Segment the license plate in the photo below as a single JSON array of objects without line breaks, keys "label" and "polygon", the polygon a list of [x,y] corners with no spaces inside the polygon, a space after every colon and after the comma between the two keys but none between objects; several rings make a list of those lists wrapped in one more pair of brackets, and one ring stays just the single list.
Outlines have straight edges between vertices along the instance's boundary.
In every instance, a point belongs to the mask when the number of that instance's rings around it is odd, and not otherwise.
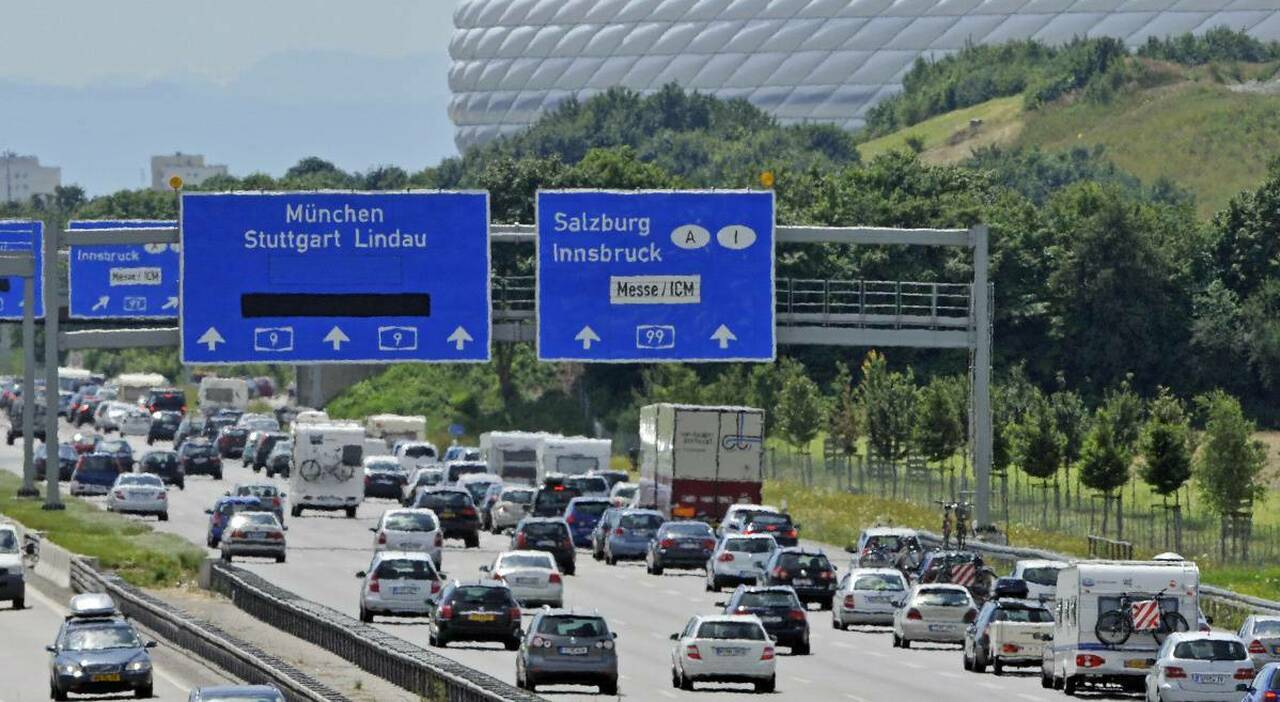
[{"label": "license plate", "polygon": [[91,682],[119,682],[122,676],[118,673],[112,673],[110,674],[97,674],[91,676]]},{"label": "license plate", "polygon": [[441,512],[439,516],[442,519],[451,519],[455,517],[455,512]]},{"label": "license plate", "polygon": [[947,632],[954,631],[957,625],[945,624],[932,624],[928,626],[928,631],[933,632]]},{"label": "license plate", "polygon": [[695,543],[680,543],[678,548],[685,549],[695,549],[700,547],[700,545]]},{"label": "license plate", "polygon": [[1280,645],[1276,646],[1272,646],[1272,653],[1276,655],[1280,655]]},{"label": "license plate", "polygon": [[761,618],[762,622],[767,623],[779,623],[782,621],[782,617],[778,616],[766,616]]},{"label": "license plate", "polygon": [[811,586],[814,582],[810,579],[800,579],[798,578],[793,580],[793,584],[799,586]]},{"label": "license plate", "polygon": [[423,547],[423,543],[419,542],[401,542],[401,548],[406,549],[417,549]]},{"label": "license plate", "polygon": [[1192,674],[1192,680],[1197,683],[1204,684],[1211,684],[1216,685],[1224,683],[1227,678],[1225,674]]},{"label": "license plate", "polygon": [[207,462],[207,458],[193,458],[192,461],[197,464],[203,464]]},{"label": "license plate", "polygon": [[265,539],[267,535],[266,532],[248,532],[248,538],[258,540]]},{"label": "license plate", "polygon": [[520,585],[534,585],[538,584],[539,580],[538,578],[528,577],[523,578],[515,578],[511,579],[512,583]]},{"label": "license plate", "polygon": [[492,614],[472,614],[468,616],[469,621],[482,622],[492,622],[496,620],[496,615]]},{"label": "license plate", "polygon": [[717,656],[735,657],[744,655],[746,652],[746,648],[728,647],[712,647]]},{"label": "license plate", "polygon": [[891,600],[886,596],[866,596],[866,601],[870,603],[887,603]]},{"label": "license plate", "polygon": [[1124,668],[1141,669],[1147,669],[1151,667],[1151,662],[1147,659],[1127,659],[1124,664]]},{"label": "license plate", "polygon": [[575,656],[586,655],[588,651],[588,647],[560,647],[559,650],[560,654],[565,655],[570,655]]},{"label": "license plate", "polygon": [[393,595],[405,595],[414,594],[417,592],[417,588],[412,586],[401,586],[399,587],[393,587],[391,591]]},{"label": "license plate", "polygon": [[536,546],[541,547],[554,547],[557,543],[553,540],[540,540],[536,542]]}]

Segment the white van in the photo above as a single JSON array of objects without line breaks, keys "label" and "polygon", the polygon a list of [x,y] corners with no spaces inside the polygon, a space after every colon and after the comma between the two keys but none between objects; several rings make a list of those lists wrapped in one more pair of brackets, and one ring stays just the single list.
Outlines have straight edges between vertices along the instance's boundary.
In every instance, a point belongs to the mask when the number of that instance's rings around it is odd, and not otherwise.
[{"label": "white van", "polygon": [[1180,626],[1194,626],[1198,615],[1199,572],[1195,563],[1188,561],[1083,561],[1071,564],[1058,571],[1055,596],[1052,659],[1046,654],[1041,682],[1060,688],[1071,696],[1083,686],[1100,685],[1119,685],[1130,691],[1144,691],[1147,672],[1154,662],[1164,636],[1136,629],[1121,642],[1106,644],[1097,635],[1098,622],[1103,615],[1120,610],[1125,602],[1131,605],[1158,597],[1161,616],[1167,621],[1181,617]]},{"label": "white van", "polygon": [[489,472],[499,476],[509,485],[523,485],[538,486],[537,449],[543,439],[552,435],[541,432],[495,431],[480,434],[480,459],[486,463]]},{"label": "white van", "polygon": [[536,447],[537,472],[536,483],[540,485],[548,474],[557,474],[569,476],[586,474],[591,471],[608,469],[611,455],[612,442],[608,439],[595,439],[583,437],[566,437],[550,435],[543,437]]},{"label": "white van", "polygon": [[348,518],[354,518],[364,496],[363,461],[365,436],[363,427],[354,422],[294,423],[291,431],[293,470],[289,473],[292,517],[299,517],[304,509],[331,511],[343,510]]},{"label": "white van", "polygon": [[406,416],[391,414],[378,414],[367,417],[365,425],[366,434],[369,438],[382,440],[385,445],[384,451],[391,449],[395,442],[399,440],[418,441],[425,439],[427,430],[427,422],[426,417],[421,415],[411,416]]},{"label": "white van", "polygon": [[249,399],[249,391],[247,381],[241,378],[204,377],[201,381],[198,392],[198,400],[202,411],[209,413],[221,409],[235,409],[242,410],[246,409]]}]

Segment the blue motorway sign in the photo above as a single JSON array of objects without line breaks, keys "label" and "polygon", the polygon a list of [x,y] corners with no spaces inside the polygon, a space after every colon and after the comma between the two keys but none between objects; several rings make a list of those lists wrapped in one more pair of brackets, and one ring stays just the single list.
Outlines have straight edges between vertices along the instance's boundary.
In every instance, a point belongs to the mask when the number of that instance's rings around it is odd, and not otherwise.
[{"label": "blue motorway sign", "polygon": [[542,191],[537,195],[537,299],[539,359],[549,361],[649,362],[662,361],[772,361],[775,356],[774,295],[774,207],[772,191],[623,192],[619,191]]},{"label": "blue motorway sign", "polygon": [[[178,244],[118,244],[70,246],[68,276],[69,317],[79,319],[161,319],[177,317],[179,300],[178,284],[179,268]],[[104,231],[116,229],[170,229],[177,226],[175,220],[75,220],[68,223],[67,231]]]},{"label": "blue motorway sign", "polygon": [[310,193],[184,193],[181,202],[181,353],[183,362],[199,364],[268,362],[289,363],[438,361],[479,362],[489,359],[491,322],[487,192],[314,192]]},{"label": "blue motorway sign", "polygon": [[[0,220],[0,255],[15,252],[34,252],[34,262],[36,274],[35,287],[35,305],[34,314],[36,319],[42,319],[44,315],[44,306],[43,245],[44,227],[43,222],[36,220]],[[24,279],[19,277],[0,277],[0,320],[22,320],[24,313]]]}]

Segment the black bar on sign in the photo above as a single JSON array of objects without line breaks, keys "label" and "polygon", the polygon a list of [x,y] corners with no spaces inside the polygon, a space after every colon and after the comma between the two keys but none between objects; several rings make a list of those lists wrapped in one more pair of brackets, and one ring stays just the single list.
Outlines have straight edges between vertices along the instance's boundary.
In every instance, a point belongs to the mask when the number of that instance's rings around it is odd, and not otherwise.
[{"label": "black bar on sign", "polygon": [[338,294],[318,293],[246,293],[241,296],[241,313],[243,318],[280,317],[430,317],[430,295],[423,293],[378,294],[368,293]]},{"label": "black bar on sign", "polygon": [[0,292],[9,292],[11,288],[10,278],[6,277],[0,277]]}]

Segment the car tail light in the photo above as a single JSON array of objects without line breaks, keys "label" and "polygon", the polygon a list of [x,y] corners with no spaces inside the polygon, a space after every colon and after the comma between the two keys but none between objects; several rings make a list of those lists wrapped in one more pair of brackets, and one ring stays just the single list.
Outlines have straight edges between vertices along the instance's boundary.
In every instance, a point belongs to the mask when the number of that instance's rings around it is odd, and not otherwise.
[{"label": "car tail light", "polygon": [[448,619],[452,618],[454,612],[452,604],[445,604],[439,608],[438,614],[438,618],[443,619]]},{"label": "car tail light", "polygon": [[614,644],[612,640],[601,640],[603,641],[598,641],[594,644],[596,648],[601,649],[607,650],[611,650],[614,648]]},{"label": "car tail light", "polygon": [[438,593],[441,589],[441,585],[440,581],[436,580],[431,582],[431,592],[434,594]]},{"label": "car tail light", "polygon": [[368,584],[368,588],[370,592],[375,593],[380,592],[380,584],[378,578],[375,576],[371,578]]},{"label": "car tail light", "polygon": [[566,518],[566,522],[571,525],[575,524],[577,520],[575,515],[571,513]]},{"label": "car tail light", "polygon": [[804,610],[794,609],[789,611],[788,618],[793,620],[800,621],[804,621],[806,616]]},{"label": "car tail light", "polygon": [[1241,667],[1236,670],[1234,677],[1235,680],[1252,680],[1256,674],[1252,667]]},{"label": "car tail light", "polygon": [[730,562],[734,561],[734,557],[732,553],[728,552],[724,552],[716,559],[720,562]]},{"label": "car tail light", "polygon": [[1022,648],[1016,644],[1006,643],[1001,648],[1002,653],[1011,654],[1019,652]]},{"label": "car tail light", "polygon": [[696,645],[688,645],[686,648],[686,655],[689,659],[694,660],[702,660],[700,653]]},{"label": "car tail light", "polygon": [[474,517],[478,515],[474,507],[465,507],[461,512],[463,516]]},{"label": "car tail light", "polygon": [[622,536],[624,535],[624,531],[622,528],[618,527],[613,530],[613,534],[616,536]]},{"label": "car tail light", "polygon": [[244,538],[245,534],[242,530],[237,529],[232,532],[231,536],[235,538]]},{"label": "car tail light", "polygon": [[524,549],[527,545],[527,536],[523,533],[517,534],[516,543],[517,548]]},{"label": "car tail light", "polygon": [[1251,654],[1264,654],[1267,652],[1265,646],[1260,641],[1255,639],[1248,645],[1248,652]]},{"label": "car tail light", "polygon": [[917,609],[913,608],[907,612],[906,617],[909,620],[918,621],[923,619],[922,615]]},{"label": "car tail light", "polygon": [[157,493],[158,499],[165,500],[167,499],[167,492],[165,491],[161,491]]},{"label": "car tail light", "polygon": [[1280,700],[1280,696],[1274,691],[1266,691],[1263,696],[1264,702],[1276,702]]},{"label": "car tail light", "polygon": [[281,506],[281,502],[280,498],[277,496],[272,498],[273,507],[278,508]]},{"label": "car tail light", "polygon": [[773,646],[765,646],[763,650],[761,655],[760,660],[773,660],[775,656],[775,652]]},{"label": "car tail light", "polygon": [[743,605],[739,605],[735,611],[740,614],[744,614],[749,613],[749,609]]},{"label": "car tail light", "polygon": [[540,647],[543,645],[544,639],[539,636],[534,636],[530,641],[530,647]]},{"label": "car tail light", "polygon": [[976,619],[977,615],[977,611],[973,609],[969,609],[965,614],[963,620],[966,623],[973,623]]},{"label": "car tail light", "polygon": [[123,491],[118,490],[113,492],[116,499],[121,499],[121,500],[125,499],[125,495]]},{"label": "car tail light", "polygon": [[798,533],[796,529],[792,528],[785,533],[785,536],[789,538],[798,538]]},{"label": "car tail light", "polygon": [[271,540],[283,540],[284,536],[282,532],[270,532],[267,537]]},{"label": "car tail light", "polygon": [[823,571],[818,574],[818,578],[822,580],[831,580],[835,575],[830,571]]},{"label": "car tail light", "polygon": [[[1082,668],[1096,668],[1102,666],[1106,661],[1102,658],[1093,654],[1078,654],[1076,657],[1076,666]],[[1181,674],[1181,669],[1177,669]]]},{"label": "car tail light", "polygon": [[490,572],[490,578],[494,580],[501,581],[505,581],[505,577],[501,574],[496,572]]},{"label": "car tail light", "polygon": [[385,545],[387,542],[387,537],[385,533],[380,531],[377,538],[377,543]]},{"label": "car tail light", "polygon": [[675,544],[675,540],[668,538],[664,538],[659,543],[660,548],[672,548]]},{"label": "car tail light", "polygon": [[786,572],[780,567],[776,567],[771,571],[771,575],[775,578],[781,579],[787,577]]},{"label": "car tail light", "polygon": [[508,618],[514,621],[520,620],[521,616],[521,611],[519,607],[512,607],[507,610]]},{"label": "car tail light", "polygon": [[1168,679],[1183,679],[1187,677],[1183,668],[1175,666],[1167,666],[1163,668],[1164,676]]},{"label": "car tail light", "polygon": [[[443,545],[443,536],[441,532],[437,532],[435,536],[435,541],[434,543],[437,548]],[[522,540],[524,535],[521,535]]]},{"label": "car tail light", "polygon": [[549,583],[554,584],[558,584],[562,583],[562,576],[558,573],[551,573],[548,579]]},{"label": "car tail light", "polygon": [[364,478],[364,485],[367,486],[371,485],[372,481],[370,476],[366,475]]},{"label": "car tail light", "polygon": [[855,599],[853,595],[845,595],[843,602],[843,607],[846,609],[855,609]]}]

